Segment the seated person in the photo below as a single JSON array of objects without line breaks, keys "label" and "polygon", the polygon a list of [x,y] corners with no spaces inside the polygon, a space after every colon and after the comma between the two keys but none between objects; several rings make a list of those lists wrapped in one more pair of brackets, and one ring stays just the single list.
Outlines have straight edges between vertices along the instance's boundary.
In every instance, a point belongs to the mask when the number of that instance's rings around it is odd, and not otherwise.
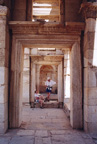
[{"label": "seated person", "polygon": [[36,89],[35,94],[35,99],[38,104],[39,102],[41,106],[39,107],[42,108],[43,108],[44,100],[44,99],[43,95],[39,94],[39,93]]}]

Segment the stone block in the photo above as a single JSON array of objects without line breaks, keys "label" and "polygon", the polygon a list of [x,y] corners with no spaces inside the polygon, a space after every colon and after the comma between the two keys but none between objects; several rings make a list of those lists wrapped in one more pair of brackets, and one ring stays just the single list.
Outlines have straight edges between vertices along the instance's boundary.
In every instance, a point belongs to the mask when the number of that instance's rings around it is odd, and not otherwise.
[{"label": "stone block", "polygon": [[94,59],[88,59],[84,57],[84,68],[88,68],[91,64],[92,66],[93,60]]},{"label": "stone block", "polygon": [[1,123],[0,121],[0,134],[3,134],[7,131],[8,127],[8,120],[4,121]]},{"label": "stone block", "polygon": [[0,103],[6,103],[8,100],[8,85],[2,85],[4,86],[0,86]]},{"label": "stone block", "polygon": [[11,139],[10,135],[9,137],[1,137],[0,140],[0,144],[9,144]]},{"label": "stone block", "polygon": [[0,39],[0,48],[5,48],[5,41],[3,40],[2,42]]},{"label": "stone block", "polygon": [[85,121],[90,122],[97,122],[97,112],[94,114],[85,114],[84,117]]},{"label": "stone block", "polygon": [[34,137],[32,136],[14,136],[11,140],[10,144],[34,144]]},{"label": "stone block", "polygon": [[86,18],[86,26],[85,33],[90,32],[95,32],[96,30],[96,20],[92,18],[88,18],[87,20]]},{"label": "stone block", "polygon": [[84,53],[84,57],[88,59],[93,59],[93,57],[94,51],[89,49],[87,50],[85,50]]},{"label": "stone block", "polygon": [[2,35],[0,37],[0,41],[5,41],[6,39],[6,32],[5,25],[0,25],[0,33],[2,33]]},{"label": "stone block", "polygon": [[84,128],[86,132],[92,133],[96,133],[97,131],[97,122],[86,122],[85,120],[84,124]]},{"label": "stone block", "polygon": [[48,134],[47,130],[38,130],[37,132],[36,130],[35,136],[40,137],[47,137],[48,135]]},{"label": "stone block", "polygon": [[26,19],[26,10],[20,9],[15,9],[13,15],[13,20],[18,21],[25,21]]},{"label": "stone block", "polygon": [[91,106],[96,106],[97,104],[97,88],[84,88],[84,103]]},{"label": "stone block", "polygon": [[33,136],[35,132],[34,130],[19,130],[17,133],[17,135],[22,136]]},{"label": "stone block", "polygon": [[4,67],[0,67],[0,85],[7,84],[8,84],[8,68]]},{"label": "stone block", "polygon": [[0,16],[4,16],[4,18],[7,13],[7,7],[5,6],[1,6],[0,4]]},{"label": "stone block", "polygon": [[0,102],[0,123],[2,123],[2,122],[7,120],[8,118],[8,104],[7,103],[1,104]]},{"label": "stone block", "polygon": [[96,35],[96,31],[95,33],[93,32],[89,32],[85,34],[84,37],[84,51],[88,49],[92,50],[97,49],[97,47],[95,47],[96,43],[95,37]]},{"label": "stone block", "polygon": [[84,68],[84,87],[88,88],[91,87],[96,87],[96,76],[94,71],[90,68]]},{"label": "stone block", "polygon": [[8,58],[9,54],[8,50],[4,48],[0,48],[0,67],[4,66],[7,67],[8,67],[9,61],[9,56]]},{"label": "stone block", "polygon": [[41,137],[35,137],[35,144],[43,144],[43,141]]},{"label": "stone block", "polygon": [[26,9],[26,0],[17,0],[15,3],[14,8],[17,9],[17,8],[20,9]]},{"label": "stone block", "polygon": [[[72,127],[75,128],[80,128],[78,129],[82,128],[82,110],[81,109],[77,109],[75,110],[71,109],[72,112],[70,114],[70,122]],[[73,115],[72,116],[72,114],[73,114]]]},{"label": "stone block", "polygon": [[45,138],[43,138],[43,144],[51,144],[51,138],[49,137]]},{"label": "stone block", "polygon": [[37,48],[33,48],[32,50],[31,48],[31,54],[33,55],[37,55]]},{"label": "stone block", "polygon": [[97,122],[97,106],[89,106],[85,104],[84,107],[84,120],[87,122]]}]

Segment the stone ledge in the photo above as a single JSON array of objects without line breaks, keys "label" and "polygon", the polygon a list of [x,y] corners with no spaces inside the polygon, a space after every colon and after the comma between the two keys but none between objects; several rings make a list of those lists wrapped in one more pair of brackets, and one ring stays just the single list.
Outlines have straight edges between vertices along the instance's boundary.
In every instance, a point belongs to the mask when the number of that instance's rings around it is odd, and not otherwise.
[{"label": "stone ledge", "polygon": [[1,6],[0,4],[0,16],[5,15],[7,15],[7,7],[5,6]]},{"label": "stone ledge", "polygon": [[31,34],[29,33],[40,34],[63,34],[72,33],[74,36],[74,32],[75,33],[80,35],[82,30],[84,30],[85,26],[85,24],[84,23],[76,22],[65,22],[65,25],[64,25],[57,23],[49,23],[49,22],[44,24],[44,23],[37,22],[25,21],[9,21],[9,28],[13,30],[13,33],[26,33],[27,35],[27,33]]}]

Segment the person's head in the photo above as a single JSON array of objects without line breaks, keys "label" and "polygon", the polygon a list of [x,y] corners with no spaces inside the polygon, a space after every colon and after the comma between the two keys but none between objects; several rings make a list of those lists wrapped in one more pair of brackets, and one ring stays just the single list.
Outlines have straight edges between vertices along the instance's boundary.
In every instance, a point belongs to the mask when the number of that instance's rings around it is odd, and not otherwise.
[{"label": "person's head", "polygon": [[35,91],[36,95],[38,92],[36,89]]},{"label": "person's head", "polygon": [[48,77],[47,80],[50,81],[50,77]]}]

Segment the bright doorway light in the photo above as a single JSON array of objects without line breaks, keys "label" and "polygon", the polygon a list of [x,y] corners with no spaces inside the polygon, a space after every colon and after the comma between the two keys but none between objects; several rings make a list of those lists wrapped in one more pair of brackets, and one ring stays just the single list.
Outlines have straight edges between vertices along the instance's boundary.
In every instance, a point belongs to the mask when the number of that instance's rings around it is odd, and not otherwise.
[{"label": "bright doorway light", "polygon": [[39,51],[55,51],[57,49],[55,48],[38,48]]}]

